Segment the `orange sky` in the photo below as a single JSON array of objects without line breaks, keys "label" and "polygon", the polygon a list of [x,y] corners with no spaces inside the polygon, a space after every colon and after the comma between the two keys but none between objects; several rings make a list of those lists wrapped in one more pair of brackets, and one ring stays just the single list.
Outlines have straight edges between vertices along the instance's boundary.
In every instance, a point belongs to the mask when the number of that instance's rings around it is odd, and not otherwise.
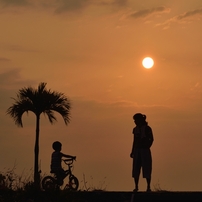
[{"label": "orange sky", "polygon": [[[77,156],[74,173],[79,179],[82,187],[83,173],[91,186],[99,187],[101,182],[105,183],[102,188],[115,191],[119,190],[126,191],[133,190],[134,186],[131,174],[131,165],[132,161],[129,156],[131,151],[133,122],[132,117],[134,113],[141,112],[147,115],[147,120],[152,128],[155,140],[152,147],[153,163],[152,188],[158,184],[164,189],[175,191],[201,191],[202,185],[202,126],[201,122],[202,108],[202,59],[201,55],[202,49],[201,35],[202,31],[202,0],[165,1],[149,0],[137,3],[132,0],[99,0],[95,1],[85,0],[63,0],[59,1],[53,0],[0,0],[0,92],[1,96],[0,107],[0,122],[1,126],[0,139],[1,144],[0,151],[1,170],[11,168],[16,162],[17,172],[21,173],[24,168],[27,173],[33,166],[34,159],[35,119],[31,113],[23,116],[24,128],[17,128],[11,118],[7,116],[5,112],[12,103],[11,97],[15,97],[16,93],[19,89],[30,85],[36,87],[41,82],[47,82],[47,88],[64,93],[70,98],[72,103],[71,122],[67,127],[59,115],[57,124],[51,125],[46,117],[41,117],[40,148],[41,169],[44,174],[49,172],[50,157],[52,150],[51,145],[53,141],[58,140],[63,143],[63,152]],[[144,69],[141,64],[142,60],[145,56],[151,56],[154,60],[155,64],[152,69]],[[140,183],[140,190],[145,190],[146,182],[141,178]]]}]

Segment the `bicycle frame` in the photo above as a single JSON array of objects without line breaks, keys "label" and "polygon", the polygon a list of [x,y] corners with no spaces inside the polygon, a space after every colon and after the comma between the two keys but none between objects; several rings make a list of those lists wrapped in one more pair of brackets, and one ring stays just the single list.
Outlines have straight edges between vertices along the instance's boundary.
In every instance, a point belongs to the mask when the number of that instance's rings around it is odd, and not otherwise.
[{"label": "bicycle frame", "polygon": [[[68,169],[63,171],[65,172],[64,173],[63,180],[68,176],[69,176],[69,179],[72,175],[72,169],[70,169],[74,166],[72,166],[74,159],[62,159],[62,160],[68,167]],[[57,172],[56,174],[55,172],[54,175],[55,179],[59,179],[58,176]]]},{"label": "bicycle frame", "polygon": [[78,179],[73,175],[72,170],[73,165],[72,167],[73,161],[76,159],[63,159],[61,160],[65,162],[64,163],[68,166],[68,169],[66,170],[64,170],[64,175],[62,177],[54,173],[54,177],[50,176],[45,176],[42,181],[42,186],[44,190],[55,190],[53,189],[58,188],[64,184],[64,181],[67,176],[69,176],[69,178],[68,182],[64,188],[64,189],[69,190],[77,191],[76,190],[78,189],[79,183]]},{"label": "bicycle frame", "polygon": [[72,172],[71,168],[74,166],[72,166],[73,162],[73,159],[62,159],[62,160],[68,167],[67,171],[66,169],[65,171],[65,175],[64,180],[69,174],[70,178],[72,176]]}]

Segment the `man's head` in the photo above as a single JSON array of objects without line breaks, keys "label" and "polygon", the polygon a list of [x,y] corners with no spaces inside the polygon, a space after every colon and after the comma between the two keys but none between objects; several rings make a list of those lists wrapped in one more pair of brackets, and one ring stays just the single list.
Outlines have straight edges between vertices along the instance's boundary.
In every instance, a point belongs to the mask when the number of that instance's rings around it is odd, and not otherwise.
[{"label": "man's head", "polygon": [[146,115],[140,113],[136,113],[133,117],[135,124],[139,126],[142,125],[144,125],[146,122]]}]

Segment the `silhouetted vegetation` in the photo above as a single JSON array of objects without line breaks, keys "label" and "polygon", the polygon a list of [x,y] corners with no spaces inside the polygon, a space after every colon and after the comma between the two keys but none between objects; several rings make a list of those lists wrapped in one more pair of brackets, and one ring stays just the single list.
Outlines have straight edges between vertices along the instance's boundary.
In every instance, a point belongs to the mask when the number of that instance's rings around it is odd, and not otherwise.
[{"label": "silhouetted vegetation", "polygon": [[[94,186],[92,180],[93,180],[91,176],[90,181],[86,180],[84,175],[84,179],[85,186],[78,191],[58,190],[49,192],[37,190],[35,188],[33,180],[33,175],[27,175],[23,172],[20,176],[15,173],[15,167],[7,170],[4,172],[0,172],[0,202],[68,202],[114,202],[112,201],[121,202],[132,202],[131,198],[133,197],[133,201],[137,202],[154,201],[162,201],[166,202],[175,201],[183,201],[198,202],[202,200],[202,192],[174,192],[162,190],[159,184],[156,185],[156,190],[153,192],[140,192],[134,193],[131,191],[126,192],[118,191],[114,192],[105,190],[105,180],[96,186]],[[102,189],[96,189],[100,187]]]},{"label": "silhouetted vegetation", "polygon": [[[82,197],[80,194],[82,193],[97,192],[105,191],[106,190],[101,187],[105,184],[105,181],[96,186],[93,184],[92,180],[93,178],[91,177],[89,182],[87,182],[84,175],[83,183],[84,181],[85,186],[83,187],[78,191],[77,192],[70,190],[64,189],[66,190],[57,190],[49,192],[50,191],[36,190],[35,187],[33,179],[32,170],[30,170],[32,174],[27,174],[23,171],[21,175],[19,175],[15,173],[16,168],[15,165],[12,169],[8,169],[4,172],[0,172],[0,202],[4,202],[3,201],[7,202],[11,201],[22,202],[40,201],[47,202],[55,201],[53,202],[62,201],[81,201]],[[41,176],[42,180],[43,176]]]},{"label": "silhouetted vegetation", "polygon": [[35,187],[39,189],[40,183],[40,172],[38,167],[39,145],[39,137],[40,119],[40,115],[43,113],[48,116],[49,120],[51,124],[55,122],[57,120],[54,114],[54,111],[58,112],[63,118],[66,125],[69,123],[70,119],[69,115],[70,113],[70,102],[68,98],[62,93],[57,92],[46,89],[46,83],[40,83],[37,89],[31,88],[33,87],[28,87],[20,89],[17,94],[17,98],[13,98],[14,102],[12,106],[8,108],[7,112],[11,117],[14,121],[17,126],[22,127],[23,127],[22,119],[22,115],[26,112],[28,113],[29,111],[33,112],[36,116],[36,131],[35,146],[34,153],[35,151],[34,168],[34,179]]}]

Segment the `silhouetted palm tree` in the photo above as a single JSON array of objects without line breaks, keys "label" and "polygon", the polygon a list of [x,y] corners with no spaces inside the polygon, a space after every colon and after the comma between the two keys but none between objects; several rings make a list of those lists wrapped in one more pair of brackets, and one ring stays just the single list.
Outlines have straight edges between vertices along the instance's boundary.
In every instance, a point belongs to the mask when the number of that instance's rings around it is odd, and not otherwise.
[{"label": "silhouetted palm tree", "polygon": [[37,89],[30,87],[20,89],[17,94],[17,99],[13,98],[15,102],[12,106],[8,108],[7,113],[8,114],[12,117],[16,125],[20,127],[23,127],[22,119],[22,115],[26,112],[30,111],[34,113],[36,116],[36,135],[34,153],[35,153],[34,164],[34,181],[36,188],[39,188],[40,184],[40,177],[38,165],[39,147],[39,137],[40,119],[40,115],[43,113],[47,115],[51,124],[58,120],[56,119],[54,112],[54,111],[58,112],[63,118],[66,125],[69,123],[70,119],[70,102],[68,98],[62,93],[57,92],[49,90],[46,89],[46,83],[41,82],[43,83],[40,83]]}]

